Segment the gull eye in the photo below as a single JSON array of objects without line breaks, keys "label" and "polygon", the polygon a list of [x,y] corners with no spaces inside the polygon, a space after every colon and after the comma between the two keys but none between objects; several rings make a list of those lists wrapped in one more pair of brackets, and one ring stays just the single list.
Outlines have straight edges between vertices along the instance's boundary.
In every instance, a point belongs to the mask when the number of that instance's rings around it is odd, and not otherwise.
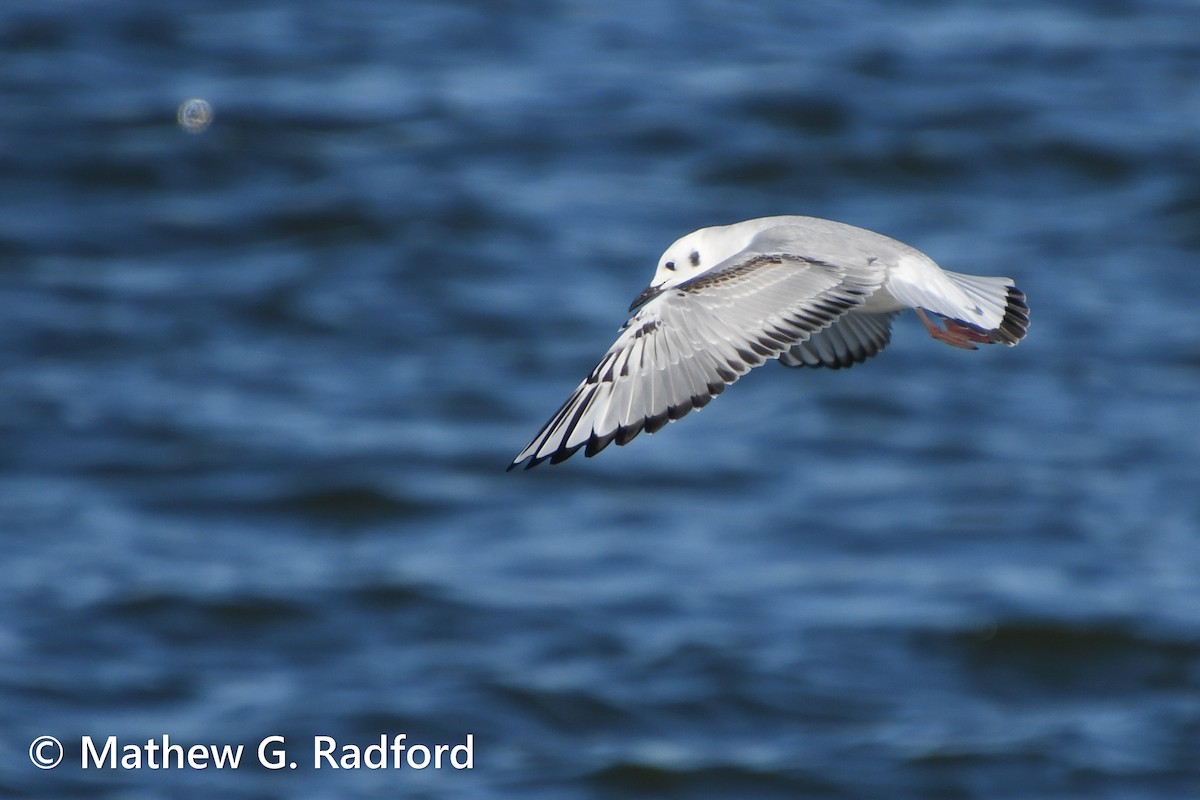
[{"label": "gull eye", "polygon": [[667,261],[663,266],[670,271],[676,271],[676,265],[674,261]]}]

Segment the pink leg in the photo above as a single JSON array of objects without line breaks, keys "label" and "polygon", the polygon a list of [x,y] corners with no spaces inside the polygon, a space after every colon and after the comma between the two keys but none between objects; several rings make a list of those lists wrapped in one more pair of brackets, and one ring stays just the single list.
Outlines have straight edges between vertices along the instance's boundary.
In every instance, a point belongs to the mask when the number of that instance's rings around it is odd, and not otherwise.
[{"label": "pink leg", "polygon": [[915,310],[933,339],[958,348],[972,350],[978,349],[973,342],[988,343],[992,341],[990,337],[970,328],[950,320],[940,320],[946,328],[939,327],[931,321],[923,309],[917,307]]}]

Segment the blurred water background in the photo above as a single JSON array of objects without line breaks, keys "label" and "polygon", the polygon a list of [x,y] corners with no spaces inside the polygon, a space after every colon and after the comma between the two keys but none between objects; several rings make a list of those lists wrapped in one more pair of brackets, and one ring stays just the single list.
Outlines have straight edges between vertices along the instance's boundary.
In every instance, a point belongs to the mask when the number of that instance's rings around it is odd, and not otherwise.
[{"label": "blurred water background", "polygon": [[[1180,798],[1200,796],[1200,268],[1200,5],[1182,0],[694,2],[279,0],[8,1],[0,12],[0,795],[13,797],[846,798]],[[699,414],[595,458],[514,474],[503,469],[605,350],[667,243],[697,227],[784,212],[830,217],[896,236],[957,271],[1015,276],[1029,297],[1034,326],[1022,346],[965,353],[932,342],[909,314],[883,356],[846,372],[760,368]],[[135,742],[166,735],[178,743],[247,743],[283,734],[298,770],[81,770],[80,736]],[[308,753],[315,734],[367,746],[384,733],[432,744],[474,738],[473,770],[313,770]],[[39,734],[63,739],[68,759],[54,772],[35,769],[25,751]],[[195,135],[176,125],[176,107],[193,96],[211,103],[212,125]]]}]

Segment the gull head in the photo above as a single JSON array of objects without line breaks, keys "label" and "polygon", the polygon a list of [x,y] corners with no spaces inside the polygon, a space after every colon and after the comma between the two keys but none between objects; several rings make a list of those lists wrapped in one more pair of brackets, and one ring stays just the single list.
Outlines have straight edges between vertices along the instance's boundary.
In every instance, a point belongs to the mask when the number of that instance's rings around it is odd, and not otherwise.
[{"label": "gull head", "polygon": [[688,234],[675,241],[660,257],[656,271],[650,283],[635,300],[630,307],[632,311],[670,288],[681,284],[718,265],[745,248],[756,231],[738,230],[742,225],[734,225],[704,228]]}]

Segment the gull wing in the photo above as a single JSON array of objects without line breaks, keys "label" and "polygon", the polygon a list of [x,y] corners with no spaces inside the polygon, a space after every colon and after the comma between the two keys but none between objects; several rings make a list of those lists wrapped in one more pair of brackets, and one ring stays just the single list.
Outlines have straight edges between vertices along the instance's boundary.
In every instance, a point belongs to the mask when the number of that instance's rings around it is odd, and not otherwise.
[{"label": "gull wing", "polygon": [[835,369],[852,366],[874,356],[884,349],[890,340],[892,322],[899,312],[868,313],[855,311],[841,317],[830,326],[811,335],[808,339],[793,346],[780,356],[780,362],[787,366],[831,367]]},{"label": "gull wing", "polygon": [[708,402],[752,368],[773,359],[832,324],[879,289],[885,270],[865,259],[856,264],[836,264],[784,253],[743,252],[690,280],[665,290],[648,301],[627,321],[615,343],[586,378],[509,466],[510,470],[525,462],[526,470],[545,461],[558,464],[585,446],[589,458],[613,442],[625,445],[642,431],[652,433]]}]

